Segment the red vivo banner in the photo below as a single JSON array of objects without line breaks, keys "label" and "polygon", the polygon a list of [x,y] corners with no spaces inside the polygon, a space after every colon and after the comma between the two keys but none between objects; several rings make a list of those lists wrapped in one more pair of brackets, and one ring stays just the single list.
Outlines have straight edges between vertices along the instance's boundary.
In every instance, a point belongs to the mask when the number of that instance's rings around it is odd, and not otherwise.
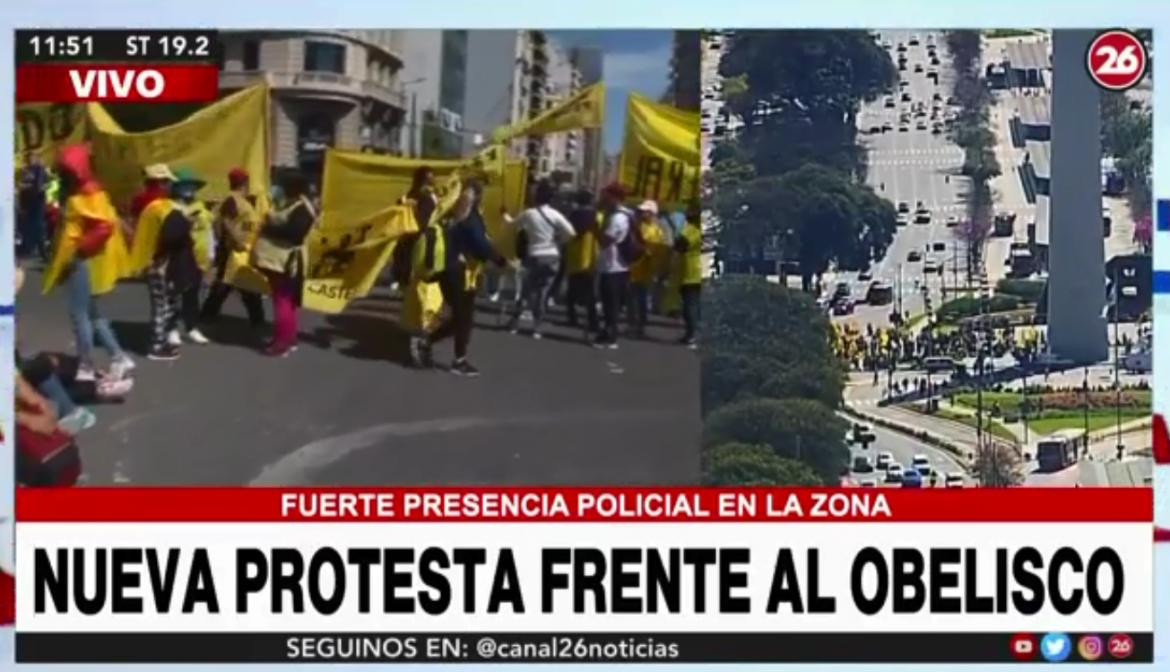
[{"label": "red vivo banner", "polygon": [[76,64],[35,64],[18,66],[16,74],[16,103],[51,102],[203,102],[216,100],[218,96],[218,69],[215,65],[111,64],[80,63]]},{"label": "red vivo banner", "polygon": [[844,522],[1121,522],[1153,523],[1153,500],[1151,488],[949,489],[867,491],[821,488],[586,487],[418,487],[384,488],[112,488],[18,489],[16,500],[17,522],[398,522],[755,522],[821,523]]}]

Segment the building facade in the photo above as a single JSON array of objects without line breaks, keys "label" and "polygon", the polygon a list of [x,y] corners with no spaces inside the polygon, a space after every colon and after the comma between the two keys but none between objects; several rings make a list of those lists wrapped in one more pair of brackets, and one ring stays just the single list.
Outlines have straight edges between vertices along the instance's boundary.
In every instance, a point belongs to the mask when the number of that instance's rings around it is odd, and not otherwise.
[{"label": "building facade", "polygon": [[[581,137],[582,151],[582,162],[579,182],[582,186],[596,192],[603,184],[604,168],[604,158],[603,149],[604,135],[602,127],[595,129],[583,129]],[[571,60],[580,74],[582,88],[604,81],[604,61],[603,52],[597,47],[578,47],[571,50]]]},{"label": "building facade", "polygon": [[385,152],[400,152],[401,128],[407,111],[399,77],[403,66],[404,30],[304,30],[300,31],[222,31],[223,53],[219,83],[221,91],[229,92],[266,80],[272,89],[270,156],[273,167],[303,169],[313,180],[319,179],[326,147]]},{"label": "building facade", "polygon": [[416,157],[455,158],[464,155],[464,119],[468,58],[469,30],[409,30],[404,32],[404,64],[400,77],[407,109],[401,129],[400,149],[403,154]]}]

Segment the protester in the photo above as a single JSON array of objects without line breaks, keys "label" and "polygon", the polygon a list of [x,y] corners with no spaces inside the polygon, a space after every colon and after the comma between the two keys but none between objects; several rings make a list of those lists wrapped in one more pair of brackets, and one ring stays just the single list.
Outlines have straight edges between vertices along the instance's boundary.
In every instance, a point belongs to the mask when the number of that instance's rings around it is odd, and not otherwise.
[{"label": "protester", "polygon": [[702,283],[701,255],[702,251],[702,236],[700,212],[697,204],[692,204],[688,209],[684,226],[674,241],[674,249],[679,259],[675,266],[676,280],[681,297],[685,332],[679,343],[691,348],[696,348],[696,336],[700,314],[700,299]]},{"label": "protester", "polygon": [[516,303],[508,328],[512,333],[517,333],[520,319],[525,307],[532,312],[532,338],[537,339],[543,338],[541,329],[551,283],[556,274],[560,260],[559,244],[571,240],[575,234],[573,226],[551,203],[555,194],[555,189],[549,181],[543,180],[538,183],[534,193],[534,205],[522,212],[517,221],[517,235],[524,249],[522,261],[524,266],[526,279],[521,300]]},{"label": "protester", "polygon": [[17,252],[20,257],[36,256],[43,258],[47,257],[46,220],[46,192],[49,177],[38,153],[32,150],[25,150],[24,164],[19,173],[17,192],[18,197],[20,245]]},{"label": "protester", "polygon": [[251,328],[259,330],[265,323],[263,306],[260,294],[227,284],[225,280],[230,257],[249,251],[259,230],[260,222],[257,199],[249,193],[249,175],[243,168],[235,168],[228,173],[230,193],[221,204],[215,216],[215,239],[219,242],[214,258],[214,271],[213,280],[201,310],[200,319],[205,322],[217,319],[220,315],[224,301],[233,290],[237,292],[246,310]]},{"label": "protester", "polygon": [[478,274],[483,263],[494,262],[498,267],[507,264],[505,258],[497,251],[488,238],[480,209],[483,193],[483,184],[475,179],[465,179],[449,223],[443,229],[444,262],[437,280],[449,312],[436,329],[426,336],[412,341],[411,356],[417,366],[430,366],[433,361],[432,351],[435,344],[449,337],[454,337],[454,359],[449,371],[457,375],[475,378],[480,371],[468,361],[467,354],[474,325],[474,312]]},{"label": "protester", "polygon": [[95,339],[107,350],[111,358],[109,372],[113,378],[121,378],[135,368],[135,364],[122,348],[108,321],[100,314],[98,298],[112,290],[117,282],[129,273],[128,255],[116,213],[108,196],[91,172],[89,151],[85,145],[72,145],[61,149],[60,166],[62,190],[66,200],[61,224],[54,239],[50,262],[43,279],[46,293],[63,283],[67,285],[70,316],[75,333],[77,352],[80,363],[78,379],[95,381],[97,372],[93,358]]},{"label": "protester", "polygon": [[143,170],[144,179],[142,188],[132,199],[130,211],[131,221],[137,222],[142,213],[148,205],[157,200],[170,197],[171,185],[175,178],[168,165],[159,163],[146,166]]},{"label": "protester", "polygon": [[413,203],[414,215],[420,227],[425,226],[428,222],[437,205],[437,197],[434,191],[434,178],[433,169],[428,166],[419,166],[414,172],[410,189],[405,198]]},{"label": "protester", "polygon": [[650,299],[652,291],[660,276],[665,255],[670,249],[664,246],[665,236],[658,221],[659,212],[657,204],[654,200],[646,200],[640,205],[635,213],[636,234],[632,230],[630,235],[638,235],[645,249],[643,256],[632,264],[629,271],[630,287],[630,307],[629,316],[632,335],[636,338],[645,338],[645,331],[650,310]]},{"label": "protester", "polygon": [[598,212],[593,206],[593,194],[583,189],[575,195],[573,208],[569,216],[569,222],[573,226],[576,236],[567,244],[564,263],[567,279],[566,308],[568,324],[574,327],[578,326],[577,313],[577,306],[584,307],[586,314],[586,325],[590,334],[596,334],[599,330],[595,291],[595,268],[597,256],[596,239],[594,231],[597,227]]},{"label": "protester", "polygon": [[282,190],[288,204],[280,210],[270,214],[261,230],[252,252],[253,264],[265,274],[272,291],[274,333],[272,340],[264,349],[265,354],[276,357],[284,357],[296,348],[298,333],[298,320],[297,315],[303,271],[301,267],[301,248],[317,219],[317,212],[308,198],[308,182],[300,172],[291,172],[285,176]]},{"label": "protester", "polygon": [[601,333],[597,335],[594,345],[599,348],[618,349],[618,316],[627,294],[629,275],[629,266],[622,249],[632,231],[632,213],[621,204],[626,197],[626,189],[617,182],[608,185],[601,192],[600,206],[605,218],[597,237],[600,250],[598,260],[599,287],[605,324]]}]

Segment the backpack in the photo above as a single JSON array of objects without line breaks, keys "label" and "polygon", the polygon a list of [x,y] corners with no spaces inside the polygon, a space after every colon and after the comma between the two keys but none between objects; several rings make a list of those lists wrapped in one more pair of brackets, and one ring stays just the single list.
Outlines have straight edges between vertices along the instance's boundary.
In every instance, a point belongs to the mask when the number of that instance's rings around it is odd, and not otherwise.
[{"label": "backpack", "polygon": [[623,239],[617,243],[619,256],[624,264],[629,265],[635,264],[645,256],[646,252],[646,246],[641,233],[641,228],[639,224],[635,222],[633,217],[629,218],[630,223],[626,234]]}]

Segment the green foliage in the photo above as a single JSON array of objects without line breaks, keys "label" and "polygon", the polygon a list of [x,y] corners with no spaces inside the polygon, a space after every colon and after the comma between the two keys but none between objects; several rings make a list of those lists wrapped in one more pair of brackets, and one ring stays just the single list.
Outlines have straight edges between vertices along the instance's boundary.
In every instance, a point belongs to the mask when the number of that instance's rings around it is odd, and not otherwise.
[{"label": "green foliage", "polygon": [[[953,322],[963,318],[971,317],[979,314],[981,300],[976,297],[964,296],[947,301],[940,306],[937,312],[938,320],[945,322]],[[993,313],[1014,310],[1018,308],[1021,302],[1019,297],[1001,294],[997,294],[984,302],[984,313]]]},{"label": "green foliage", "polygon": [[1030,303],[1038,303],[1045,292],[1046,285],[1044,281],[1005,278],[1000,280],[996,286],[996,293],[1002,295],[1009,295],[1017,297],[1023,302]]},{"label": "green foliage", "polygon": [[803,399],[749,399],[721,407],[707,417],[704,429],[704,446],[715,446],[728,443],[744,443],[769,446],[777,456],[803,461],[809,465],[824,482],[832,482],[848,458],[849,452],[843,439],[848,425],[826,407],[815,401]]},{"label": "green foliage", "polygon": [[751,277],[730,277],[708,284],[703,296],[704,335],[711,346],[704,349],[702,365],[702,404],[705,414],[729,402],[757,396],[800,397],[816,400],[831,409],[840,406],[845,376],[831,350],[828,320],[807,295]]},{"label": "green foliage", "polygon": [[703,484],[713,486],[816,486],[826,484],[812,468],[802,462],[777,456],[771,447],[763,444],[727,443],[704,450],[704,469]]},{"label": "green foliage", "polygon": [[1152,113],[1148,108],[1135,110],[1130,107],[1130,100],[1123,92],[1104,92],[1101,97],[1102,133],[1102,147],[1103,153],[1117,157],[1117,166],[1126,181],[1130,206],[1136,219],[1149,214],[1151,206],[1150,175],[1152,160]]}]

